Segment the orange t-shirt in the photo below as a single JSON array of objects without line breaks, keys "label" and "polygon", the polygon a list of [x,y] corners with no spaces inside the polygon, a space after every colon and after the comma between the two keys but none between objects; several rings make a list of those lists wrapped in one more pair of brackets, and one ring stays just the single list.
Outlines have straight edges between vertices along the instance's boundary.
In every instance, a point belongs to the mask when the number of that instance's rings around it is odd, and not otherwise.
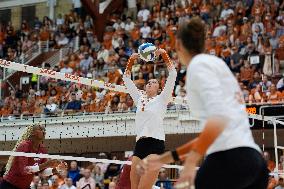
[{"label": "orange t-shirt", "polygon": [[140,37],[140,33],[139,29],[135,29],[135,27],[130,33],[130,35],[133,41],[135,41],[139,39]]},{"label": "orange t-shirt", "polygon": [[248,35],[251,31],[251,26],[249,24],[245,24],[241,26],[241,34],[245,36],[249,36]]},{"label": "orange t-shirt", "polygon": [[12,112],[12,109],[8,108],[2,108],[0,112],[2,116],[7,117],[5,116],[9,116]]},{"label": "orange t-shirt", "polygon": [[118,70],[113,71],[115,72],[109,72],[108,71],[107,76],[109,79],[109,83],[114,83],[119,84],[120,82],[121,75]]},{"label": "orange t-shirt", "polygon": [[74,70],[76,69],[76,67],[79,63],[79,61],[69,61],[69,62],[68,66]]},{"label": "orange t-shirt", "polygon": [[242,70],[241,68],[240,75],[241,80],[246,80],[251,81],[253,78],[253,73],[254,73],[253,69],[249,68],[243,68]]},{"label": "orange t-shirt", "polygon": [[48,31],[42,31],[41,33],[40,31],[39,37],[41,41],[47,41],[48,40],[50,35]]},{"label": "orange t-shirt", "polygon": [[106,49],[110,49],[112,46],[112,40],[113,32],[106,32],[104,35],[104,40],[103,45],[104,45]]},{"label": "orange t-shirt", "polygon": [[201,2],[201,0],[191,0],[192,5],[193,4],[196,3],[198,6]]},{"label": "orange t-shirt", "polygon": [[3,43],[5,39],[5,33],[4,32],[0,32],[0,44],[4,44]]},{"label": "orange t-shirt", "polygon": [[259,15],[263,15],[264,9],[263,5],[262,4],[260,5],[254,5],[252,8],[252,12],[251,12],[253,16]]},{"label": "orange t-shirt", "polygon": [[[282,95],[281,92],[277,91],[276,92],[275,94],[270,94],[269,99],[268,100],[272,103],[277,103],[282,99]],[[275,163],[274,166],[275,168]]]},{"label": "orange t-shirt", "polygon": [[203,13],[209,13],[210,9],[210,6],[208,5],[202,5],[200,8],[200,12]]},{"label": "orange t-shirt", "polygon": [[230,56],[231,55],[231,51],[230,48],[225,48],[227,49],[222,49],[222,54],[225,58]]},{"label": "orange t-shirt", "polygon": [[270,160],[269,161],[267,164],[268,164],[267,167],[271,172],[274,171],[275,167],[275,162]]}]

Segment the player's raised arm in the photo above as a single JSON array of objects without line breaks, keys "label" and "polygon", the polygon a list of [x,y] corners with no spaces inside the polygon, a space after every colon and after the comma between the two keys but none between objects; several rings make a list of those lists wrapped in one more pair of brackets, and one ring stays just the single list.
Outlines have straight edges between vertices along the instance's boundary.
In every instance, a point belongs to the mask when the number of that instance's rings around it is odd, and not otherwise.
[{"label": "player's raised arm", "polygon": [[172,61],[167,53],[164,49],[159,49],[156,51],[156,55],[161,55],[163,59],[167,66],[168,72],[169,70],[169,75],[166,82],[165,86],[162,92],[161,91],[161,95],[165,100],[167,104],[171,99],[172,95],[172,93],[174,88],[177,75],[177,73]]},{"label": "player's raised arm", "polygon": [[134,83],[131,79],[131,70],[133,65],[135,61],[139,56],[137,53],[133,53],[128,60],[125,72],[123,76],[123,80],[125,85],[127,89],[127,91],[131,96],[135,104],[137,104],[137,102],[141,94],[137,87],[136,87]]}]

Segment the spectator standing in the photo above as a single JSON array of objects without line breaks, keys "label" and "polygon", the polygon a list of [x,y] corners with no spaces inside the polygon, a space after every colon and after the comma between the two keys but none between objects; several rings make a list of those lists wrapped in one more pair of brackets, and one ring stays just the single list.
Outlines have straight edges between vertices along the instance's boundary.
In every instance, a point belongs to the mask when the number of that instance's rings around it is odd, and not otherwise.
[{"label": "spectator standing", "polygon": [[128,7],[127,12],[128,10],[127,15],[128,17],[132,17],[135,21],[136,20],[137,14],[137,4],[136,0],[127,0],[127,5]]},{"label": "spectator standing", "polygon": [[137,17],[143,21],[144,22],[148,21],[148,20],[150,16],[150,12],[147,8],[146,5],[142,5],[141,11],[140,9],[137,16]]},{"label": "spectator standing", "polygon": [[150,33],[151,33],[151,29],[148,25],[147,22],[144,22],[143,27],[140,28],[140,32],[143,38],[148,38]]}]

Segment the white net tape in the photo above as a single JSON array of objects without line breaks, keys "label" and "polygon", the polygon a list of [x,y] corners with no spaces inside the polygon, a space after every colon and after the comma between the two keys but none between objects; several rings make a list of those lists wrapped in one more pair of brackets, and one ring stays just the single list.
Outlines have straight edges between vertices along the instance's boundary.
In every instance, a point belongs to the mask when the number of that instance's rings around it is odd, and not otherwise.
[{"label": "white net tape", "polygon": [[[78,161],[85,162],[100,163],[111,164],[109,163],[124,165],[124,164],[131,165],[131,161],[112,160],[105,159],[89,158],[83,157],[65,156],[56,155],[44,154],[28,153],[20,152],[4,151],[0,151],[0,155],[3,156],[13,156],[17,157],[18,156],[36,158],[49,159],[53,159],[69,161]],[[165,165],[162,167],[167,168],[182,169],[183,166],[175,165]]]},{"label": "white net tape", "polygon": [[[61,80],[74,82],[75,83],[87,85],[110,90],[127,93],[127,90],[125,86],[117,85],[100,81],[92,79],[90,79],[66,73],[62,73],[58,72],[48,69],[40,68],[22,64],[17,63],[9,61],[2,59],[0,59],[0,66],[6,68],[18,71],[20,71],[35,74]],[[180,104],[184,104],[187,103],[183,100],[175,98],[173,98],[173,102]]]}]

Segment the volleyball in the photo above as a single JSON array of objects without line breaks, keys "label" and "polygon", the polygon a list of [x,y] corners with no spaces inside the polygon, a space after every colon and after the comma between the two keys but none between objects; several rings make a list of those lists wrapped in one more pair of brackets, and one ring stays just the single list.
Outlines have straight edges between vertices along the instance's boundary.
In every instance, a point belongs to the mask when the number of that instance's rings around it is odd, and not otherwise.
[{"label": "volleyball", "polygon": [[155,59],[155,53],[153,53],[157,50],[156,46],[151,43],[144,43],[140,45],[138,49],[138,53],[139,53],[141,59],[147,62],[152,61],[156,60]]}]

